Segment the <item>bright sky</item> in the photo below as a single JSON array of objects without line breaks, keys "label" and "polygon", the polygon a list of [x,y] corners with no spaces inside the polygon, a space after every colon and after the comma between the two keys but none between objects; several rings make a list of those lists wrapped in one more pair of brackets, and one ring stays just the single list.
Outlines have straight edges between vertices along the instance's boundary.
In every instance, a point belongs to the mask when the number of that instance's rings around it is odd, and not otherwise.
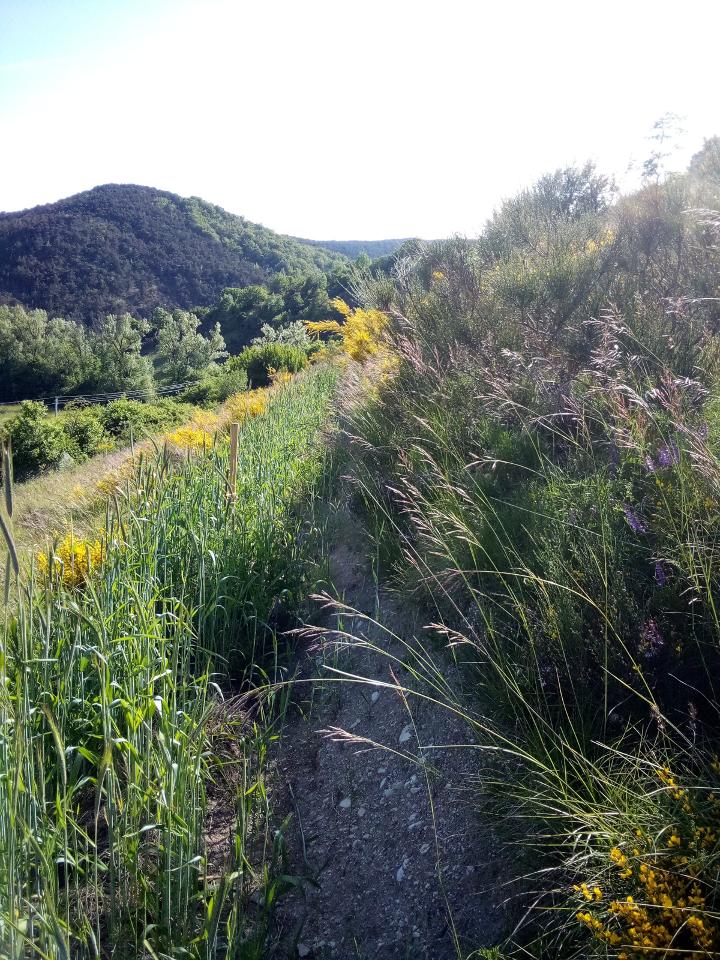
[{"label": "bright sky", "polygon": [[720,7],[716,0],[605,0],[600,4],[582,0],[312,0],[0,0],[0,210],[13,210],[55,200],[106,182],[134,182],[203,198],[280,231],[311,238],[344,239],[475,234],[498,202],[553,168],[590,158],[628,184],[627,165],[648,156],[651,124],[669,110],[683,116],[686,133],[675,163],[679,168],[707,137],[720,132],[717,61]]}]

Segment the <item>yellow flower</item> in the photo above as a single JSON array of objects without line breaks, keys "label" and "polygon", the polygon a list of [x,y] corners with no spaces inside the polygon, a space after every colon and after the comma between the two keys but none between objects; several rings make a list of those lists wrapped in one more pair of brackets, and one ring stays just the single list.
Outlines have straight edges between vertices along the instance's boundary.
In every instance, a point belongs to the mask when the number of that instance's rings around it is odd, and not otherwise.
[{"label": "yellow flower", "polygon": [[93,572],[101,566],[105,557],[105,548],[100,540],[90,541],[78,539],[70,532],[64,538],[49,554],[42,552],[37,555],[38,567],[42,580],[56,580],[69,587],[79,587],[85,584]]},{"label": "yellow flower", "polygon": [[237,422],[241,423],[248,419],[259,416],[266,411],[270,397],[270,388],[259,388],[251,391],[235,394],[228,398],[223,409],[223,416],[226,422]]}]

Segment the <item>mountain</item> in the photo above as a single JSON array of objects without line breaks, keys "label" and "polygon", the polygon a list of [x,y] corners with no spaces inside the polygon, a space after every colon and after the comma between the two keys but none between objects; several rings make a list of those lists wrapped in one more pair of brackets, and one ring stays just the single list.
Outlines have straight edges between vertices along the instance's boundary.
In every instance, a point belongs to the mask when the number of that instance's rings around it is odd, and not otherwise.
[{"label": "mountain", "polygon": [[0,300],[42,308],[53,314],[88,322],[106,314],[126,311],[145,316],[158,306],[185,308],[212,303],[224,288],[265,282],[277,274],[314,271],[330,272],[348,262],[343,254],[276,233],[196,197],[186,198],[146,186],[107,184],[54,203],[14,213],[0,213]]},{"label": "mountain", "polygon": [[342,240],[318,241],[299,238],[295,238],[301,243],[330,250],[344,255],[353,260],[362,253],[366,253],[371,259],[394,254],[409,238],[364,241],[358,240]]}]

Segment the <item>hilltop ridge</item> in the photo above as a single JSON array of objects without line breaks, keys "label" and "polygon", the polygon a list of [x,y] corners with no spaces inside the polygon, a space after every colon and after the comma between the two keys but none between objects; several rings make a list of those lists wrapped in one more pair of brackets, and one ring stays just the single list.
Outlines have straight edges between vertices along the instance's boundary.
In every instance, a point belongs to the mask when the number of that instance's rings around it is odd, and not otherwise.
[{"label": "hilltop ridge", "polygon": [[[131,184],[105,184],[62,200],[18,212],[0,213],[0,302],[17,302],[88,323],[108,312],[147,314],[159,306],[188,308],[213,302],[224,288],[265,283],[277,273],[327,272],[348,263],[344,253],[352,254],[355,244],[334,243],[335,249],[326,249],[320,242],[299,240],[273,231],[196,197],[185,198],[164,190]],[[398,241],[363,242],[362,247],[374,255],[398,245]]]}]

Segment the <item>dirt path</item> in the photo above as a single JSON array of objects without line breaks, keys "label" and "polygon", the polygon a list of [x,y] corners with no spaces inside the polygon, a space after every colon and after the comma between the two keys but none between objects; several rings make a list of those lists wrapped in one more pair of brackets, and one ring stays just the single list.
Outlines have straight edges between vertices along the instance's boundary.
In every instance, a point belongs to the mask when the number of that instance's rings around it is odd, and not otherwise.
[{"label": "dirt path", "polygon": [[[499,846],[478,810],[477,778],[481,771],[480,752],[450,746],[468,742],[468,728],[460,719],[430,703],[384,687],[336,680],[298,684],[296,698],[281,738],[272,773],[275,812],[279,823],[287,816],[288,872],[308,878],[302,889],[283,897],[278,906],[274,956],[282,957],[452,960],[497,942],[507,922],[501,906]],[[409,660],[403,640],[424,634],[415,614],[401,608],[385,590],[377,591],[362,549],[362,534],[351,526],[331,555],[331,578],[338,596],[351,608],[378,617],[396,638],[360,617],[330,615],[333,625],[378,644],[382,653],[368,648],[337,650],[337,643],[307,643],[300,665],[301,677],[338,677],[327,669],[331,665],[381,683],[395,683],[417,688],[421,685],[400,665],[391,670],[392,657]],[[443,678],[454,684],[458,675],[449,655],[442,650],[433,656]],[[370,746],[362,738],[389,749]],[[353,743],[340,730],[358,739]]]}]

